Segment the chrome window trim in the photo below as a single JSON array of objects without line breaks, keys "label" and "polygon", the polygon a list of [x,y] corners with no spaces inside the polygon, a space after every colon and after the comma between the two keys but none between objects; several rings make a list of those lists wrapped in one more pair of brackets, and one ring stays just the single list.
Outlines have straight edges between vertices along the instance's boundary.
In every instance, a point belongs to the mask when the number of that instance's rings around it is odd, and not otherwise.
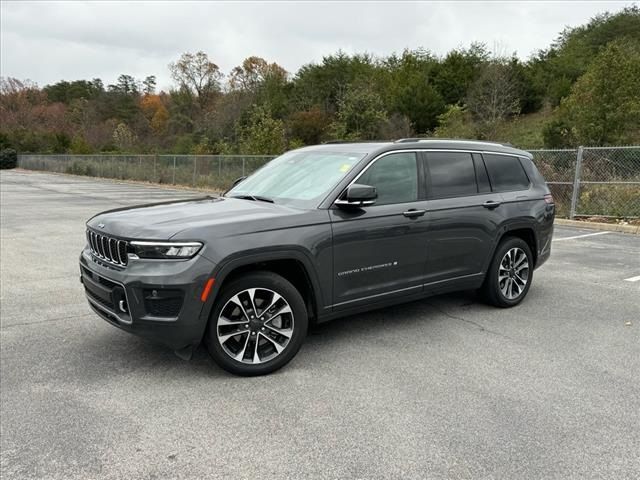
[{"label": "chrome window trim", "polygon": [[[370,161],[344,188],[331,203],[331,205],[339,206],[338,202],[346,190],[352,185],[357,182],[362,175],[376,162],[380,159],[391,154],[402,153],[415,153],[422,152],[426,153],[433,152],[468,153],[473,154],[487,154],[507,156],[513,157],[519,159],[528,157],[521,155],[510,153],[497,152],[489,150],[450,149],[442,148],[437,149],[423,148],[421,149],[400,149],[383,152]],[[483,193],[483,194],[496,193],[502,193],[500,192],[496,192],[492,191]],[[531,189],[531,181],[528,188]],[[418,199],[416,201],[422,201],[424,200]],[[457,197],[448,197],[452,199]],[[407,204],[412,202],[403,202]],[[393,204],[385,204],[388,205],[395,205]],[[375,204],[371,206],[376,206]]]}]

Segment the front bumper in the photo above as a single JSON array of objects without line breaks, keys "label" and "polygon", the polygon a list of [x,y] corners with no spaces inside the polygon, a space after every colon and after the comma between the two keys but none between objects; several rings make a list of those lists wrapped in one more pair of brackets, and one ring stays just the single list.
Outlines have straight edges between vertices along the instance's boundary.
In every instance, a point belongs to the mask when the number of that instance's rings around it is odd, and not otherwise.
[{"label": "front bumper", "polygon": [[204,287],[213,272],[215,265],[204,257],[197,255],[192,259],[181,261],[143,260],[131,260],[126,268],[119,268],[105,263],[93,255],[86,247],[80,255],[80,279],[84,286],[86,296],[90,306],[99,316],[115,326],[131,333],[152,339],[173,349],[180,349],[187,346],[199,344],[206,328],[208,312],[200,298]]}]

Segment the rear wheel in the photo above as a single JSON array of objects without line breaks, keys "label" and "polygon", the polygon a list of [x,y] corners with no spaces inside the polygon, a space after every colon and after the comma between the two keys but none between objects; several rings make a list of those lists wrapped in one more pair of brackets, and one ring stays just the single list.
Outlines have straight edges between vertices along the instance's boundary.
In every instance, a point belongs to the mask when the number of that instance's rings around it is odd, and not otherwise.
[{"label": "rear wheel", "polygon": [[284,278],[272,272],[255,272],[244,275],[223,288],[210,317],[206,341],[209,352],[216,363],[229,372],[239,375],[250,376],[270,373],[282,367],[292,359],[301,347],[307,332],[308,318],[304,300],[296,288]]},{"label": "rear wheel", "polygon": [[507,237],[498,246],[481,290],[482,297],[489,303],[499,307],[511,307],[520,303],[525,297],[530,287],[533,276],[533,259],[531,251],[527,243],[519,237]]}]

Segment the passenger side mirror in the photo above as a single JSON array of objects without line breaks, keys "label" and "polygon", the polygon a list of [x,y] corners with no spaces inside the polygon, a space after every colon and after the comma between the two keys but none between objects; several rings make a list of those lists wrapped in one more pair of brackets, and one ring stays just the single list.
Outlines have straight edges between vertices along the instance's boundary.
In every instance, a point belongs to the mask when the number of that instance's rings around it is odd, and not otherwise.
[{"label": "passenger side mirror", "polygon": [[377,191],[376,187],[360,184],[352,184],[347,189],[344,195],[340,199],[336,200],[335,204],[340,207],[361,207],[375,204],[374,203],[377,198]]}]

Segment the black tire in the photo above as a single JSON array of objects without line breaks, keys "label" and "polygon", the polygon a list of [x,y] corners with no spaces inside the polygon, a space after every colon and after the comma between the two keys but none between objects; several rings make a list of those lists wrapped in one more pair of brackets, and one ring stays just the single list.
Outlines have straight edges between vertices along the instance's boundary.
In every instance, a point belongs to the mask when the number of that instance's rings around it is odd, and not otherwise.
[{"label": "black tire", "polygon": [[[205,340],[210,355],[219,366],[231,373],[243,376],[254,376],[268,374],[281,368],[291,360],[299,350],[306,336],[308,325],[308,316],[305,303],[299,291],[286,279],[272,272],[264,271],[256,271],[242,276],[225,285],[217,299],[211,314]],[[221,312],[226,308],[225,315],[231,310],[240,313],[240,318],[245,318],[244,313],[251,317],[251,306],[246,310],[230,300],[239,294],[241,300],[245,300],[247,289],[257,289],[268,294],[267,290],[275,293],[283,298],[290,308],[292,314],[273,315],[273,318],[282,317],[280,325],[288,321],[292,331],[290,338],[279,335],[273,331],[285,331],[289,329],[271,329],[253,325],[263,314],[265,319],[270,315],[265,305],[270,302],[265,300],[264,311],[257,304],[260,299],[256,300],[256,320],[248,320],[246,324],[251,332],[233,337],[231,347],[237,347],[237,353],[243,355],[244,362],[233,358],[226,342],[224,348],[217,333],[226,333],[223,329],[230,328],[244,329],[244,325],[230,326],[219,325]],[[258,357],[262,363],[250,363],[254,358],[246,358],[251,353],[244,351],[249,347],[255,349],[254,339],[258,339],[263,349],[272,350],[271,354],[276,357],[263,361]],[[285,343],[284,349],[277,354],[274,341],[269,344],[265,333],[271,335]],[[244,350],[239,346],[244,342]],[[244,319],[238,322],[244,324]],[[273,307],[275,312],[278,307]]]},{"label": "black tire", "polygon": [[[481,297],[488,303],[495,306],[503,308],[512,307],[519,304],[527,295],[533,279],[533,268],[534,270],[533,257],[529,245],[522,239],[518,237],[505,237],[497,247],[480,291]],[[528,266],[526,278],[526,282],[515,298],[509,298],[508,294],[514,294],[512,293],[518,288],[520,288],[520,279],[523,277],[512,277],[512,282],[516,284],[510,292],[506,284],[508,280],[501,279],[500,274],[501,264],[508,252],[513,252],[513,249],[518,249],[526,255],[526,261]],[[515,273],[513,267],[506,274],[511,276]],[[504,293],[505,288],[508,293]]]}]

